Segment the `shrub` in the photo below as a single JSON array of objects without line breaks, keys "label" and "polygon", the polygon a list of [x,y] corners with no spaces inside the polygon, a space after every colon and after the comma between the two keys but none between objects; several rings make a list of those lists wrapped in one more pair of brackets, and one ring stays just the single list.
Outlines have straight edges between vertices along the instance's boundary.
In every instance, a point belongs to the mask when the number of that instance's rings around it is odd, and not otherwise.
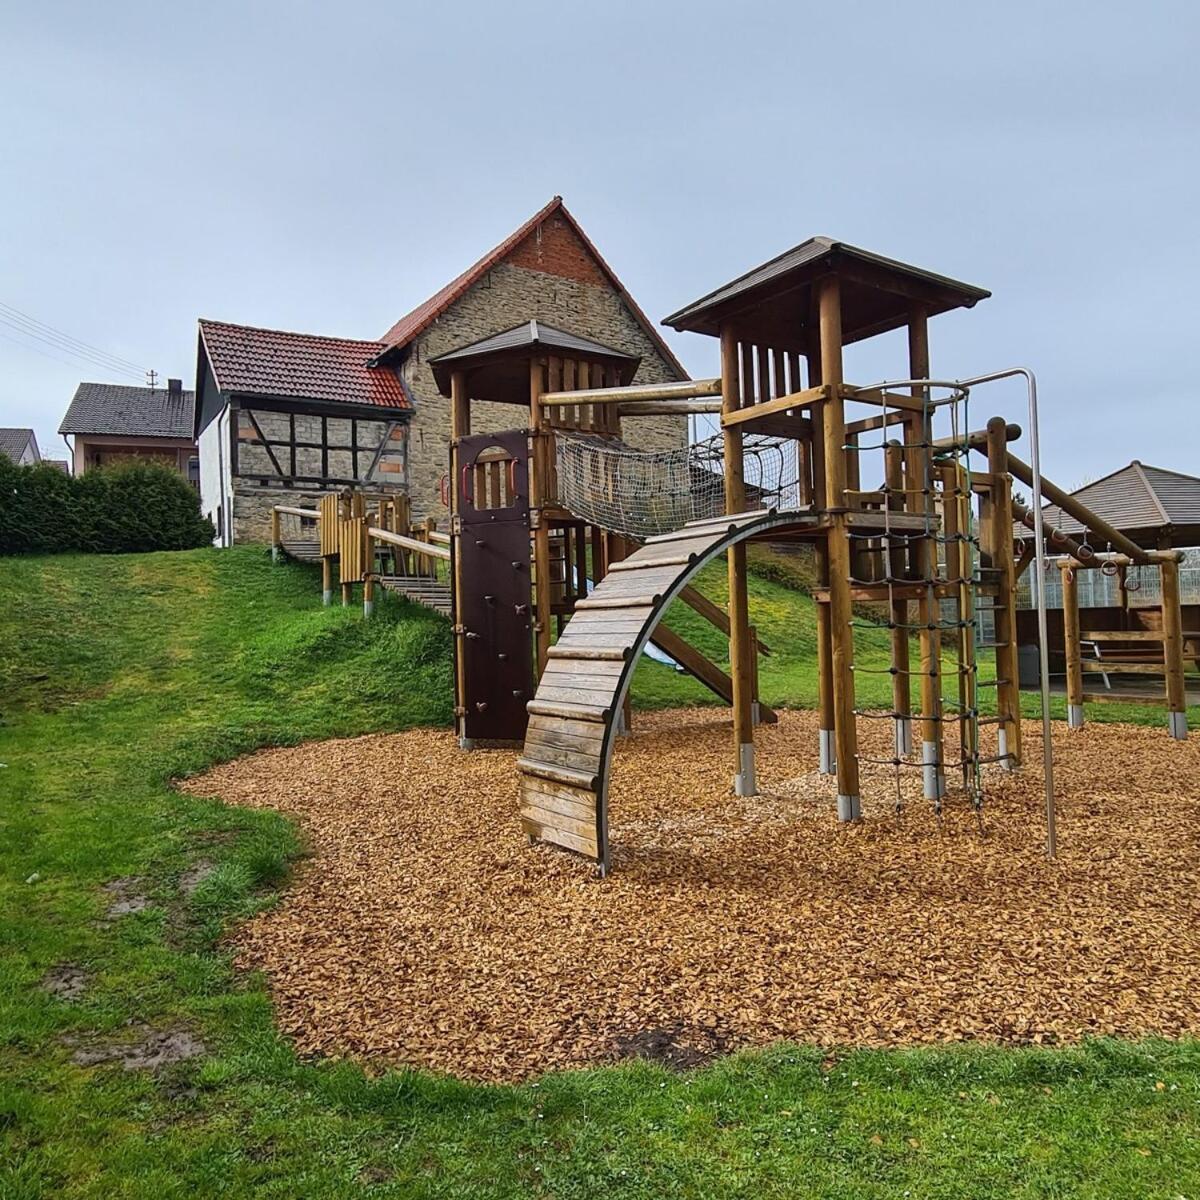
[{"label": "shrub", "polygon": [[116,553],[195,548],[211,544],[214,534],[211,522],[200,514],[198,495],[178,473],[158,463],[142,462],[95,470],[74,478],[47,464],[20,467],[0,458],[0,554],[76,552]]}]

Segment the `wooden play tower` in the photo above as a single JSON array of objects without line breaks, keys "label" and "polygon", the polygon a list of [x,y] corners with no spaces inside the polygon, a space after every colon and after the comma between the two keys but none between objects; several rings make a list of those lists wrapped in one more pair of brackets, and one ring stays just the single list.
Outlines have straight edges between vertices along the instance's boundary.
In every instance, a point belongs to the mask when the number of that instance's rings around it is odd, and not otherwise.
[{"label": "wooden play tower", "polygon": [[[1044,559],[1014,552],[1014,524],[1043,522],[1013,497],[1013,477],[1065,505],[1064,494],[1040,476],[1035,438],[1030,465],[1009,450],[1022,429],[999,418],[971,421],[971,390],[983,383],[1024,374],[1036,429],[1036,383],[1024,367],[962,381],[939,381],[932,374],[929,331],[932,318],[987,298],[984,290],[826,238],[813,238],[678,311],[665,324],[718,340],[720,376],[667,384],[637,383],[637,357],[535,320],[430,360],[436,380],[451,403],[451,457],[443,488],[451,528],[417,538],[393,509],[376,517],[330,497],[330,513],[277,509],[274,542],[282,514],[319,523],[321,556],[341,545],[343,591],[362,580],[368,610],[373,579],[450,612],[455,644],[455,720],[460,746],[521,742],[520,821],[525,834],[610,866],[608,782],[616,738],[629,727],[629,685],[642,652],[652,644],[732,706],[733,792],[756,794],[755,725],[776,718],[758,697],[758,658],[767,652],[749,618],[746,549],[751,542],[811,544],[816,558],[820,773],[836,777],[836,813],[843,822],[861,818],[863,773],[892,780],[896,807],[902,803],[902,772],[919,773],[923,798],[939,815],[945,802],[981,808],[986,767],[1016,768],[1022,760],[1016,608],[1017,576],[1033,560],[1040,581]],[[1144,552],[1079,504],[1070,512],[1117,553],[1105,554],[1050,527],[1049,543],[1063,558],[1070,724],[1083,718],[1073,571],[1111,561],[1160,566],[1163,601],[1160,628],[1131,642],[1130,666],[1165,670],[1169,730],[1187,735],[1176,553]],[[717,436],[657,452],[636,449],[622,437],[625,418],[698,415],[720,422]],[[844,378],[847,346],[903,329],[908,359],[893,383],[856,386]],[[729,638],[728,671],[660,622],[673,601],[681,599]],[[718,557],[727,562],[728,607],[720,608],[692,586],[698,571]],[[1046,656],[1041,654],[1048,854],[1055,853]],[[856,661],[855,630],[864,625],[889,631],[890,658]],[[884,722],[895,734],[889,753],[859,748],[865,722]],[[866,671],[888,676],[886,689],[855,688]],[[436,568],[449,562],[451,594],[442,600]],[[391,576],[375,561],[390,552]],[[433,567],[405,568],[412,555]],[[883,690],[891,702],[864,704]]]}]

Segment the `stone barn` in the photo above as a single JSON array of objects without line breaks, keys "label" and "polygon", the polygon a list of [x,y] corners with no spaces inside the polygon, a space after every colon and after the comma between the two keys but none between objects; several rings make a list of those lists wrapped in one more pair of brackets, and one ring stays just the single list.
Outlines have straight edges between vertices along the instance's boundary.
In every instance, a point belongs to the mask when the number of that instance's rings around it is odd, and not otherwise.
[{"label": "stone barn", "polygon": [[[668,382],[688,377],[678,360],[561,200],[556,197],[487,254],[373,340],[343,339],[268,330],[213,321],[201,321],[197,369],[196,434],[200,445],[202,505],[218,529],[218,544],[267,540],[271,505],[282,503],[308,507],[319,493],[353,484],[371,492],[401,491],[410,496],[413,519],[447,517],[440,484],[449,467],[450,402],[441,395],[429,363],[440,354],[536,319],[640,358],[635,382]],[[684,419],[651,417],[626,421],[628,441],[645,449],[669,449],[687,442]],[[511,407],[478,403],[471,412],[476,433],[510,427]]]}]

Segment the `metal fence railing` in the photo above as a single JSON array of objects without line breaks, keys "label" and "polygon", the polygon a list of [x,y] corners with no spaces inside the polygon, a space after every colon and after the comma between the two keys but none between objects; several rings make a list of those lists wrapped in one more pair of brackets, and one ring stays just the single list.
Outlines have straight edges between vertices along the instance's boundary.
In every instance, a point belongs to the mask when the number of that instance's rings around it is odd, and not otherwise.
[{"label": "metal fence railing", "polygon": [[[1098,568],[1078,571],[1076,583],[1080,608],[1118,607],[1120,602],[1118,577],[1106,575]],[[1161,603],[1159,570],[1153,566],[1139,568],[1135,566],[1128,569],[1130,607],[1158,607]],[[1200,547],[1183,550],[1185,557],[1179,572],[1181,603],[1185,605],[1200,605]],[[1017,598],[1018,607],[1028,609],[1036,605],[1036,585],[1033,572],[1029,571],[1020,579]],[[1046,581],[1046,603],[1048,608],[1062,608],[1062,586],[1059,571],[1048,571]]]}]

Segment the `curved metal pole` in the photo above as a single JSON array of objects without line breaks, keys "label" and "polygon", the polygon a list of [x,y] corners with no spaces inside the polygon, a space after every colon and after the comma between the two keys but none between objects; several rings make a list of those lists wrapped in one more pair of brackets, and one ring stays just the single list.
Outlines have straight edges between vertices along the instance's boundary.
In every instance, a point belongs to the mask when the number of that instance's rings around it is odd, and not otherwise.
[{"label": "curved metal pole", "polygon": [[1034,567],[1037,594],[1036,599],[1039,645],[1046,825],[1046,854],[1052,860],[1056,855],[1056,817],[1054,795],[1048,657],[1048,627],[1045,588],[1045,550],[1036,377],[1029,368],[1016,367],[959,381],[964,388],[1017,376],[1023,377],[1027,383],[1030,432],[1035,552]]}]

